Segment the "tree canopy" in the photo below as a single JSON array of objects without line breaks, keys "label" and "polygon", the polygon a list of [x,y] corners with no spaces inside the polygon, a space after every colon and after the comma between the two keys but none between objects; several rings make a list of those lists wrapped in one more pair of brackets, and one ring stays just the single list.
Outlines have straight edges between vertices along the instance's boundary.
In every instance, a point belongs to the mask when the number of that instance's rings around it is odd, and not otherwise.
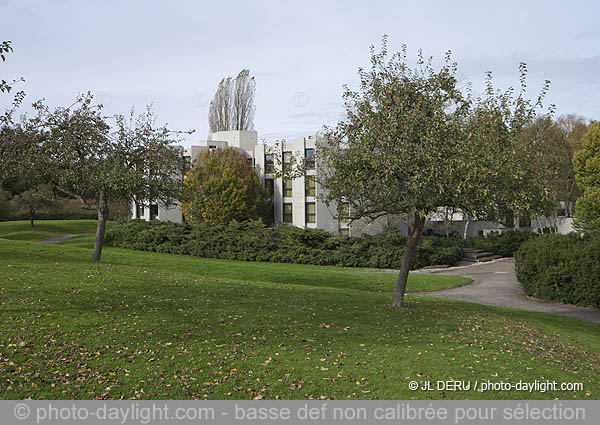
[{"label": "tree canopy", "polygon": [[150,107],[134,121],[133,110],[129,120],[116,115],[114,130],[101,113],[101,105],[93,105],[93,95],[87,94],[78,97],[73,105],[52,110],[40,101],[33,105],[38,114],[26,122],[27,132],[37,134],[36,157],[45,181],[61,192],[79,200],[83,208],[93,209],[97,212],[98,222],[93,260],[98,261],[101,257],[109,200],[141,200],[156,202],[166,206],[171,205],[179,197],[184,163],[180,150],[172,145],[176,140],[166,127],[156,127],[156,119]]},{"label": "tree canopy", "polygon": [[[18,91],[14,96],[11,108],[0,115],[0,126],[10,123],[12,119],[12,116],[15,111],[20,105],[25,97],[25,91]],[[0,93],[10,93],[15,83],[22,81],[24,81],[23,77],[7,81],[0,77]],[[6,54],[13,52],[12,43],[11,41],[0,41],[0,60],[4,63],[6,60]]]},{"label": "tree canopy", "polygon": [[573,165],[573,133],[562,124],[564,117],[556,121],[552,120],[549,116],[542,116],[524,129],[520,139],[520,143],[530,143],[534,141],[539,147],[540,154],[528,159],[535,162],[535,167],[552,195],[554,210],[550,214],[549,219],[555,218],[556,209],[564,204],[567,214],[570,216],[579,192],[575,180]]},{"label": "tree canopy", "polygon": [[583,195],[577,200],[575,209],[577,218],[576,223],[577,227],[586,232],[600,233],[600,122],[593,122],[582,139],[582,149],[575,153],[573,160],[576,180]]},{"label": "tree canopy", "polygon": [[271,196],[263,187],[256,172],[248,161],[248,156],[234,148],[229,147],[222,149],[208,149],[200,152],[194,163],[193,167],[186,176],[183,186],[183,195],[181,205],[183,213],[187,220],[192,223],[203,223],[226,224],[234,220],[241,221],[252,219],[261,219],[267,223],[272,203]]},{"label": "tree canopy", "polygon": [[552,194],[530,160],[543,155],[536,138],[523,142],[520,136],[524,128],[536,121],[536,112],[548,88],[547,81],[535,104],[525,98],[527,66],[520,64],[521,91],[515,97],[513,89],[502,92],[494,89],[489,72],[485,92],[480,98],[472,95],[468,85],[465,91],[457,78],[457,66],[447,52],[445,64],[436,72],[432,58],[426,59],[420,51],[415,69],[408,66],[406,47],[400,52],[389,56],[385,37],[381,51],[377,52],[371,47],[371,67],[359,70],[360,84],[357,92],[346,87],[344,94],[346,118],[331,130],[317,151],[322,185],[327,203],[349,203],[349,219],[372,219],[389,214],[405,217],[409,226],[409,236],[392,306],[401,307],[412,257],[428,216],[443,208],[458,210],[474,218],[499,220],[509,212],[526,215],[546,210],[551,206]]}]

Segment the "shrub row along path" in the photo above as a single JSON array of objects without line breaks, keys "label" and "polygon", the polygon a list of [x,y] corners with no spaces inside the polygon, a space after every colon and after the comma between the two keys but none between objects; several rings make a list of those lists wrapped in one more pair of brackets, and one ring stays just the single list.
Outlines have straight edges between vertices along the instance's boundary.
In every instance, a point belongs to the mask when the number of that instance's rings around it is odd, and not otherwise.
[{"label": "shrub row along path", "polygon": [[590,322],[600,325],[600,309],[590,308],[547,301],[542,301],[530,298],[525,295],[520,284],[516,278],[513,258],[506,258],[487,263],[477,263],[473,265],[434,270],[422,270],[421,273],[437,273],[458,276],[465,276],[474,280],[471,284],[455,288],[431,292],[416,292],[409,295],[416,295],[448,299],[471,302],[480,304],[514,308],[539,312],[543,312],[571,317]]}]

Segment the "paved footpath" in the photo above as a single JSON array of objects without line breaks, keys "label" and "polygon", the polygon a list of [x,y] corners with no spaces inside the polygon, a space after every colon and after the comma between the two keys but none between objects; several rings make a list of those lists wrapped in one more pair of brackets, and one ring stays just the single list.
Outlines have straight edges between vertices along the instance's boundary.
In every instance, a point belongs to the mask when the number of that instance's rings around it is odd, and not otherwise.
[{"label": "paved footpath", "polygon": [[462,287],[430,292],[419,292],[409,294],[471,302],[488,305],[508,307],[526,310],[556,314],[575,318],[600,325],[600,309],[589,308],[553,302],[547,302],[528,298],[523,292],[521,285],[516,278],[513,258],[506,258],[487,263],[477,263],[473,265],[432,271],[420,271],[424,273],[464,276],[473,279],[473,283]]},{"label": "paved footpath", "polygon": [[83,235],[84,234],[70,234],[66,235],[63,235],[40,240],[39,243],[50,244],[57,244],[65,240],[75,237]]}]

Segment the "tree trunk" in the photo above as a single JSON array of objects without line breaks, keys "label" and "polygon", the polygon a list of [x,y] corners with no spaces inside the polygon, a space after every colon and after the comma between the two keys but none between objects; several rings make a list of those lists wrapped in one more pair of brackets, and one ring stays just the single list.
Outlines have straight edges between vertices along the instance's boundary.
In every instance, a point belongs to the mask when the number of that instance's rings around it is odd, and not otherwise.
[{"label": "tree trunk", "polygon": [[101,258],[102,249],[104,240],[106,223],[108,212],[107,200],[105,198],[101,193],[97,201],[96,207],[98,219],[96,235],[92,259],[94,261],[99,261]]},{"label": "tree trunk", "polygon": [[413,257],[420,239],[425,222],[425,217],[415,216],[414,223],[408,238],[398,277],[393,301],[391,306],[394,307],[404,308],[404,296],[409,272]]},{"label": "tree trunk", "polygon": [[34,214],[31,210],[30,212],[30,226],[33,227],[34,227]]}]

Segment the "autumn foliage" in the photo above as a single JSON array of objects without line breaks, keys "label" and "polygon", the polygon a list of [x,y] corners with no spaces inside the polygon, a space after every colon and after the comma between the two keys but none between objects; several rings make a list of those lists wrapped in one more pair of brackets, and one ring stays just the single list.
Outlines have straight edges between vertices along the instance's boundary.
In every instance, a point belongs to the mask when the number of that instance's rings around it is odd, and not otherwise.
[{"label": "autumn foliage", "polygon": [[583,194],[577,201],[576,206],[577,226],[585,232],[592,233],[600,233],[600,123],[596,122],[590,126],[588,131],[582,139],[582,150],[578,151],[574,156],[573,162],[575,171],[575,178]]},{"label": "autumn foliage", "polygon": [[184,181],[183,195],[181,205],[183,214],[189,223],[227,224],[234,220],[239,221],[254,219],[262,219],[266,222],[272,205],[269,193],[264,189],[256,173],[245,154],[233,148],[204,150],[199,154],[194,163],[192,170],[188,172]]}]

